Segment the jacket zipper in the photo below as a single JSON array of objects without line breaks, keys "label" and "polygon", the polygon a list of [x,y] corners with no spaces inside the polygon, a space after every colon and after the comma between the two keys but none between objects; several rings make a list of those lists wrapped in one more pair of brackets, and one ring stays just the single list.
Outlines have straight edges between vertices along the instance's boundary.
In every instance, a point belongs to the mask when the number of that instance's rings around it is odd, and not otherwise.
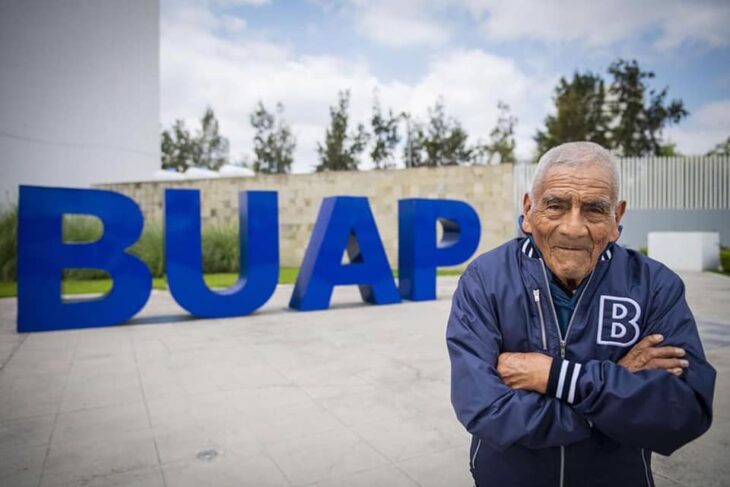
[{"label": "jacket zipper", "polygon": [[[559,324],[550,289],[550,285],[547,274],[545,265],[543,259],[539,258],[548,292],[548,295],[552,310],[559,339],[560,347],[560,357],[564,360],[566,353],[566,342],[576,313],[582,299],[583,295],[588,287],[593,276],[594,272],[589,275],[588,281],[582,291],[576,303],[575,309],[569,321],[564,338],[562,334],[559,325]],[[565,448],[565,447],[561,445],[560,472],[560,487],[564,487]],[[539,291],[537,295],[539,297]]]},{"label": "jacket zipper", "polygon": [[542,346],[543,350],[547,350],[546,331],[543,313],[540,302],[540,289],[533,289],[533,295],[538,311],[541,326],[541,330]]}]

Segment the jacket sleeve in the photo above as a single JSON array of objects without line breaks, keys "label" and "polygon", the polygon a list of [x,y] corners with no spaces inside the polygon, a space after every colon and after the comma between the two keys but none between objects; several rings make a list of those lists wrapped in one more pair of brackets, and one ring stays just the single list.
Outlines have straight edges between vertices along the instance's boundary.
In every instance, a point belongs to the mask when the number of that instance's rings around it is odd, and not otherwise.
[{"label": "jacket sleeve", "polygon": [[[496,371],[496,365],[502,342],[501,334],[495,318],[477,275],[471,265],[460,279],[458,287],[454,295],[446,333],[447,346],[451,362],[451,398],[457,417],[471,434],[486,441],[495,449],[502,450],[515,444],[531,448],[540,448],[570,444],[590,437],[590,425],[568,405],[557,399],[532,392],[511,389],[503,383]],[[524,326],[513,322],[512,326]]]},{"label": "jacket sleeve", "polygon": [[620,442],[668,455],[705,432],[710,426],[712,419],[712,404],[716,371],[706,360],[693,316],[685,300],[683,282],[673,273],[664,268],[659,279],[663,284],[655,291],[643,336],[659,333],[665,337],[661,346],[671,345],[684,348],[689,365],[680,378],[664,370],[644,370],[634,373],[611,361],[589,361],[582,364],[569,361],[553,360],[547,393],[573,405],[574,409],[592,423],[602,432]]}]

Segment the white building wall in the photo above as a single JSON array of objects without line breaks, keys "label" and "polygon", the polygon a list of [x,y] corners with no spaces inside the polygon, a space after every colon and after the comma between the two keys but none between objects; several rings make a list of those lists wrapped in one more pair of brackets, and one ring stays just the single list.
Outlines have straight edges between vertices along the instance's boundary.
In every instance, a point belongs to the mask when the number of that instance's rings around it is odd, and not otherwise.
[{"label": "white building wall", "polygon": [[159,166],[159,0],[0,0],[0,205],[16,199],[18,184],[27,184],[83,187],[96,183],[129,181],[149,178]]}]

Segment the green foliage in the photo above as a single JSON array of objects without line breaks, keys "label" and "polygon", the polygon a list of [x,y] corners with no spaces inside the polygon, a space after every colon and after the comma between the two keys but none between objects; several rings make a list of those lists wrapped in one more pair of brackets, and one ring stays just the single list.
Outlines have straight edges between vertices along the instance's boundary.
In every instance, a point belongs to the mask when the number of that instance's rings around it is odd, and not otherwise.
[{"label": "green foliage", "polygon": [[545,122],[545,130],[539,130],[535,137],[538,147],[538,153],[542,154],[552,147],[566,142],[577,141],[592,141],[605,146],[607,142],[606,133],[609,121],[605,108],[605,91],[604,82],[599,75],[588,72],[584,74],[575,72],[571,81],[561,78],[555,90],[554,101],[557,114],[546,117]]},{"label": "green foliage", "polygon": [[208,106],[201,120],[201,127],[195,139],[196,143],[193,162],[195,166],[216,170],[228,162],[229,143],[227,139],[219,134],[219,123],[212,109]]},{"label": "green foliage", "polygon": [[721,247],[720,256],[722,271],[726,273],[730,273],[730,247]]},{"label": "green foliage", "polygon": [[203,268],[203,273],[238,272],[239,268],[239,244],[238,233],[234,228],[218,227],[207,227],[203,229],[202,242]]},{"label": "green foliage", "polygon": [[289,126],[282,118],[284,107],[280,102],[276,104],[276,114],[268,112],[260,100],[255,110],[250,116],[250,123],[256,131],[254,139],[254,147],[255,159],[253,163],[253,171],[270,174],[279,173],[290,173],[293,158],[293,153],[296,146],[296,141]]},{"label": "green foliage", "polygon": [[400,137],[398,131],[398,125],[400,117],[394,115],[389,108],[387,115],[383,113],[376,95],[373,106],[373,115],[371,119],[372,134],[374,139],[374,144],[370,154],[372,160],[376,169],[386,169],[394,167],[395,163],[393,156],[395,148],[400,141]]},{"label": "green foliage", "polygon": [[674,100],[665,104],[668,88],[657,91],[648,87],[645,81],[655,78],[655,74],[650,71],[642,71],[636,60],[628,61],[619,59],[609,66],[608,72],[614,78],[610,88],[611,100],[609,111],[615,124],[611,129],[611,147],[624,156],[659,155],[662,146],[661,133],[665,125],[679,122],[689,114],[681,100]]},{"label": "green foliage", "polygon": [[708,156],[730,156],[730,135],[725,141],[720,143],[716,145],[714,149],[707,153]]},{"label": "green foliage", "polygon": [[145,226],[144,230],[138,241],[129,249],[129,252],[143,260],[149,268],[153,276],[157,278],[164,276],[165,271],[164,260],[164,237],[162,227],[158,224],[152,223]]},{"label": "green foliage", "polygon": [[467,146],[468,135],[456,119],[446,116],[443,100],[438,100],[433,107],[428,110],[429,121],[427,126],[408,120],[408,138],[404,151],[404,157],[407,167],[428,166],[444,166],[464,164],[470,161],[475,150]]},{"label": "green foliage", "polygon": [[509,105],[499,100],[498,105],[499,113],[496,126],[490,133],[490,141],[486,144],[480,145],[475,149],[474,162],[480,164],[488,164],[510,162],[515,162],[516,158],[514,152],[516,145],[514,137],[514,128],[517,122],[517,118],[511,115]]},{"label": "green foliage", "polygon": [[17,206],[12,205],[0,212],[0,281],[15,281],[17,273],[17,259],[16,255],[17,243],[17,223],[18,211]]},{"label": "green foliage", "polygon": [[219,123],[212,109],[208,107],[203,115],[200,128],[194,136],[190,134],[183,120],[176,120],[170,131],[163,130],[161,137],[162,168],[182,172],[191,167],[201,167],[216,170],[228,162],[229,141],[219,133]]},{"label": "green foliage", "polygon": [[350,95],[349,91],[339,92],[338,106],[330,107],[331,122],[329,127],[326,131],[324,145],[318,143],[318,151],[320,162],[316,167],[316,172],[328,171],[357,170],[359,163],[358,155],[364,150],[368,140],[368,136],[363,125],[359,123],[355,132],[348,132],[349,117],[348,112]]},{"label": "green foliage", "polygon": [[193,164],[195,148],[195,144],[183,120],[176,120],[173,125],[170,131],[163,130],[161,138],[161,143],[162,169],[173,169],[178,172],[183,172]]},{"label": "green foliage", "polygon": [[608,72],[612,80],[607,90],[600,75],[588,72],[584,74],[575,73],[571,82],[562,77],[555,91],[556,114],[545,118],[545,129],[537,132],[535,139],[538,145],[538,153],[542,154],[550,148],[565,142],[586,140],[596,142],[624,156],[675,155],[674,147],[662,140],[663,127],[673,123],[678,123],[689,114],[681,100],[666,101],[668,87],[658,91],[648,86],[647,82],[655,77],[654,72],[642,70],[636,60],[618,59],[609,65]]},{"label": "green foliage", "polygon": [[[66,215],[63,219],[63,241],[67,243],[75,243],[92,242],[97,240],[103,235],[103,223],[97,218],[92,216],[80,215]],[[84,268],[65,269],[62,276],[66,279],[94,279],[107,278],[110,276],[106,272],[98,269]]]}]

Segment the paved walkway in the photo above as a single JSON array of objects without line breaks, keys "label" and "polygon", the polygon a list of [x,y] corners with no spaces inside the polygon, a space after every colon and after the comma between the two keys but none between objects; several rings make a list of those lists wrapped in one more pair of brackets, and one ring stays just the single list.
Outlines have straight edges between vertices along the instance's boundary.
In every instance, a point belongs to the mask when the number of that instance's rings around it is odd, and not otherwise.
[{"label": "paved walkway", "polygon": [[[292,287],[280,286],[271,301],[254,316],[221,320],[191,320],[165,292],[156,292],[133,325],[112,328],[24,335],[15,334],[15,299],[0,299],[0,486],[187,486],[219,485],[242,486],[471,486],[467,462],[468,437],[455,419],[449,403],[449,365],[444,343],[444,326],[457,278],[439,278],[439,301],[383,306],[362,305],[354,288],[337,289],[330,311],[299,314],[285,309]],[[700,328],[719,373],[715,404],[716,418],[712,431],[669,458],[654,457],[657,486],[721,486],[729,483],[730,401],[730,279],[712,274],[685,274],[690,302],[701,321]]]}]

